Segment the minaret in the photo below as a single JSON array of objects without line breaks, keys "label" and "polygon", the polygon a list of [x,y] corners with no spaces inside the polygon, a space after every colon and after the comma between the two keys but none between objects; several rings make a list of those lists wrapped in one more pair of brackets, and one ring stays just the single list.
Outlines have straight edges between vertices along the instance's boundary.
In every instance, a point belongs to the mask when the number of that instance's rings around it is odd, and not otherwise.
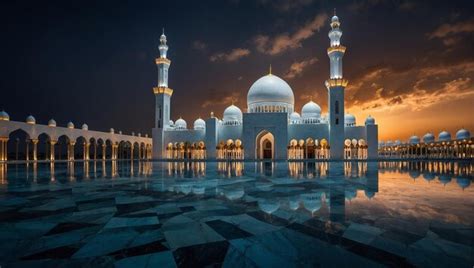
[{"label": "minaret", "polygon": [[340,39],[342,35],[339,19],[334,10],[334,15],[331,20],[331,29],[328,34],[330,41],[330,46],[327,51],[330,61],[330,77],[325,83],[328,90],[329,122],[329,140],[331,159],[343,159],[344,141],[345,136],[344,133],[344,91],[349,81],[343,79],[342,61],[346,48],[340,44]]},{"label": "minaret", "polygon": [[168,87],[168,71],[171,61],[167,57],[168,46],[167,45],[167,40],[164,31],[160,37],[160,43],[159,47],[160,57],[155,60],[158,70],[158,85],[152,89],[155,95],[155,121],[153,133],[153,144],[154,158],[164,158],[164,130],[169,126],[170,116],[170,100],[173,90]]}]

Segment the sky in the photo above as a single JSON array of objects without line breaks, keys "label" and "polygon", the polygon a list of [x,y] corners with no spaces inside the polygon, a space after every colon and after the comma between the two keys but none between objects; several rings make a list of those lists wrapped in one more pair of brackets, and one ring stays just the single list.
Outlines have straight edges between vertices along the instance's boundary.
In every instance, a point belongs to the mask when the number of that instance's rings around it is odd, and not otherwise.
[{"label": "sky", "polygon": [[247,91],[255,80],[266,74],[271,63],[272,72],[288,82],[295,94],[295,108],[298,112],[311,98],[327,113],[327,90],[323,84],[329,75],[329,61],[327,56],[329,21],[335,7],[341,22],[342,42],[347,48],[344,58],[344,77],[349,80],[345,103],[346,111],[355,115],[360,125],[368,115],[374,116],[379,127],[379,140],[405,140],[413,134],[421,136],[428,132],[436,134],[445,129],[453,134],[462,127],[474,132],[474,1],[415,1],[411,0],[319,1],[313,0],[119,1],[11,1],[0,4],[0,20],[2,24],[0,97],[0,109],[8,112],[12,120],[22,121],[31,113],[43,125],[52,117],[63,127],[71,120],[78,127],[87,122],[89,129],[105,131],[112,127],[125,133],[138,132],[151,134],[154,118],[154,97],[152,89],[157,83],[157,70],[154,60],[158,55],[159,38],[163,27],[168,40],[170,61],[169,86],[173,91],[171,111],[173,120],[183,117],[190,127],[197,117],[208,118],[211,111],[221,118],[224,109],[233,102],[245,111]]}]

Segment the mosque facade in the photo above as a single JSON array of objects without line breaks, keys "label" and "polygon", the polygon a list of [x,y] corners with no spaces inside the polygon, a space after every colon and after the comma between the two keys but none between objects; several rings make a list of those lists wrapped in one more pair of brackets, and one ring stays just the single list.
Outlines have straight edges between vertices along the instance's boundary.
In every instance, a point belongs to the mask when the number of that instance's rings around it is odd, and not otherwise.
[{"label": "mosque facade", "polygon": [[346,49],[340,42],[342,34],[339,18],[335,15],[331,19],[329,35],[330,45],[327,51],[330,61],[330,77],[325,83],[328,94],[328,111],[323,115],[319,105],[311,100],[302,107],[301,114],[294,110],[295,100],[293,90],[287,82],[270,72],[253,83],[247,93],[247,106],[245,111],[233,104],[225,108],[222,120],[210,113],[210,117],[204,120],[198,117],[190,127],[182,117],[175,121],[171,120],[171,109],[170,100],[174,91],[168,85],[168,73],[171,62],[167,57],[168,46],[166,36],[161,34],[159,49],[160,57],[156,59],[158,70],[158,85],[153,88],[155,96],[155,121],[153,131],[153,159],[326,159],[377,159],[378,128],[374,118],[369,116],[362,125],[357,125],[355,116],[346,113],[344,105],[344,92],[348,82],[343,76],[343,59]]}]

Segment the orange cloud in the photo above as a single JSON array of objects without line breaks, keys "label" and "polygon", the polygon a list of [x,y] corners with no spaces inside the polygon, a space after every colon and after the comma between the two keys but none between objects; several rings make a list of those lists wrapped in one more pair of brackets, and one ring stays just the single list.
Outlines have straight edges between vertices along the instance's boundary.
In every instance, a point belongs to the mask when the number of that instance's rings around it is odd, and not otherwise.
[{"label": "orange cloud", "polygon": [[213,55],[210,57],[210,61],[214,62],[219,61],[224,61],[231,62],[236,61],[243,57],[247,56],[250,54],[250,50],[241,48],[236,48],[227,53],[217,53]]},{"label": "orange cloud", "polygon": [[301,75],[304,69],[309,66],[317,62],[319,60],[316,58],[312,58],[310,59],[292,63],[289,69],[284,76],[285,78],[290,79],[294,78]]}]

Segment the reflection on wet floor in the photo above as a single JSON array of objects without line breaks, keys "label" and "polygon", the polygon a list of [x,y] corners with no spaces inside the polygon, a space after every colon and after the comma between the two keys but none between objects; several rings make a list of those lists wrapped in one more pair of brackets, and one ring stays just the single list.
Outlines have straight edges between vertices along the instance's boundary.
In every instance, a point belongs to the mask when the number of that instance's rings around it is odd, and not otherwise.
[{"label": "reflection on wet floor", "polygon": [[87,162],[14,164],[0,166],[0,265],[59,266],[73,264],[85,266],[116,266],[135,267],[152,263],[159,266],[265,266],[269,261],[282,266],[373,266],[378,264],[389,266],[450,266],[469,267],[473,264],[474,216],[473,162],[362,162],[167,162],[91,161]]}]

